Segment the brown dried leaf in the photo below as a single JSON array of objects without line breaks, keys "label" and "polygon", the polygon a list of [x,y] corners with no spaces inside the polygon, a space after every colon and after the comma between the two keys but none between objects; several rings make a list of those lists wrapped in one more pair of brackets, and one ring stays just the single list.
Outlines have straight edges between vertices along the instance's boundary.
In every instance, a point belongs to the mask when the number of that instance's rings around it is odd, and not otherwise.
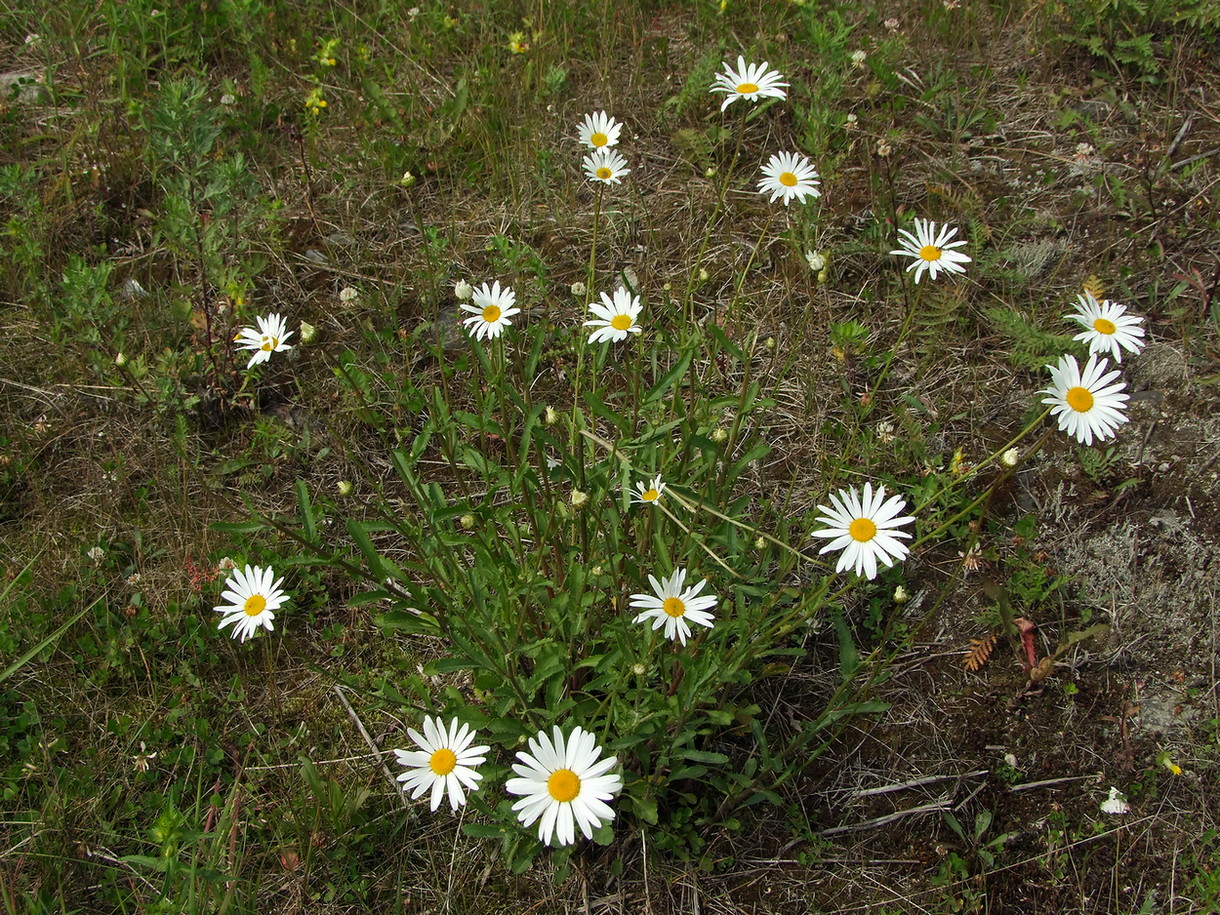
[{"label": "brown dried leaf", "polygon": [[966,652],[962,662],[965,670],[973,672],[979,670],[988,660],[996,644],[999,633],[993,632],[981,639],[971,639],[971,648]]}]

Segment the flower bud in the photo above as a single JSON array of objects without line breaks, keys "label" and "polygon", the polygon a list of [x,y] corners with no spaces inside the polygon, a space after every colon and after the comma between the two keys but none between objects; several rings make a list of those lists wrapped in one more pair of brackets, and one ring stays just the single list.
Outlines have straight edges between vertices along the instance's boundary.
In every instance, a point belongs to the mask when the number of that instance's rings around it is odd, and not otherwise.
[{"label": "flower bud", "polygon": [[896,604],[903,604],[910,600],[910,595],[902,585],[900,585],[894,590],[893,599]]},{"label": "flower bud", "polygon": [[318,330],[316,326],[305,322],[301,322],[300,329],[300,340],[303,345],[308,345],[313,343],[317,340],[318,334]]},{"label": "flower bud", "polygon": [[469,530],[473,529],[476,523],[476,520],[473,514],[467,513],[460,516],[459,523],[463,530]]},{"label": "flower bud", "polygon": [[342,497],[350,496],[354,490],[354,485],[349,480],[342,480],[337,482],[336,487],[338,494]]},{"label": "flower bud", "polygon": [[128,359],[124,353],[120,352],[116,356],[114,360],[115,365],[121,368],[127,366]]},{"label": "flower bud", "polygon": [[551,406],[547,406],[545,410],[545,423],[548,425],[555,425],[559,419],[559,413]]},{"label": "flower bud", "polygon": [[729,438],[728,431],[721,427],[718,427],[712,432],[711,437],[714,442],[718,444],[724,443]]},{"label": "flower bud", "polygon": [[570,501],[573,508],[580,511],[589,501],[589,497],[587,493],[577,489],[573,489],[570,496]]},{"label": "flower bud", "polygon": [[1011,448],[1004,452],[1001,456],[1000,460],[1003,465],[1011,468],[1016,466],[1020,458],[1020,451],[1016,448]]}]

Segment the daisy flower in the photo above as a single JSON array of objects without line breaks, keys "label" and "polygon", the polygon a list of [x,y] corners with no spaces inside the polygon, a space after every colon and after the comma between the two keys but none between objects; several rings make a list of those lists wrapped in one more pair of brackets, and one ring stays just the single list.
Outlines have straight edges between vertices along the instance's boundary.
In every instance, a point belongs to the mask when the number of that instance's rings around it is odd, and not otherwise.
[{"label": "daisy flower", "polygon": [[720,92],[728,93],[721,110],[724,111],[731,103],[739,98],[754,102],[761,98],[787,98],[784,89],[789,84],[783,81],[783,75],[777,71],[769,70],[767,61],[757,65],[747,65],[743,57],[739,55],[736,71],[727,62],[723,64],[724,72],[716,75],[709,91],[713,93]]},{"label": "daisy flower", "polygon": [[904,229],[899,231],[902,247],[888,253],[915,258],[906,271],[916,270],[914,280],[917,285],[925,269],[933,281],[941,270],[952,273],[964,273],[965,269],[962,264],[971,262],[971,257],[952,249],[968,244],[966,240],[949,241],[958,232],[955,227],[944,226],[938,230],[937,224],[930,220],[923,220],[916,218],[914,233]]},{"label": "daisy flower", "polygon": [[521,309],[515,307],[515,293],[510,287],[501,287],[498,280],[490,288],[486,282],[472,292],[473,304],[462,304],[459,308],[473,315],[461,321],[477,339],[499,337],[506,325],[511,325],[510,317],[520,313]]},{"label": "daisy flower", "polygon": [[1056,416],[1060,430],[1075,437],[1082,444],[1091,445],[1095,437],[1100,441],[1114,436],[1119,425],[1128,421],[1125,411],[1129,396],[1123,392],[1126,383],[1116,381],[1121,373],[1117,370],[1106,373],[1108,361],[1095,355],[1090,356],[1082,373],[1074,356],[1066,355],[1061,357],[1057,366],[1047,366],[1052,374],[1052,386],[1039,392],[1052,395],[1043,399],[1041,403],[1052,405],[1052,414]]},{"label": "daisy flower", "polygon": [[759,192],[765,194],[769,193],[771,203],[782,197],[783,203],[786,207],[794,196],[801,203],[805,202],[806,197],[821,197],[817,172],[806,157],[793,153],[778,153],[771,156],[767,164],[762,167],[764,178],[759,181]]},{"label": "daisy flower", "polygon": [[650,574],[649,580],[655,595],[640,593],[631,595],[629,602],[631,608],[644,611],[634,618],[633,622],[638,623],[651,619],[653,631],[665,626],[664,637],[679,640],[683,646],[691,634],[690,623],[695,623],[711,629],[714,617],[709,611],[718,602],[714,595],[699,596],[707,580],[701,579],[692,588],[684,589],[686,570],[679,568],[667,579],[659,581]]},{"label": "daisy flower", "polygon": [[1119,815],[1126,814],[1129,809],[1125,796],[1115,787],[1110,786],[1107,799],[1100,804],[1100,808],[1101,812],[1111,815]]},{"label": "daisy flower", "polygon": [[273,569],[247,565],[243,571],[235,569],[227,582],[222,597],[228,604],[214,607],[215,611],[226,615],[219,622],[219,628],[234,624],[232,636],[243,642],[261,626],[268,631],[273,631],[274,611],[279,609],[290,598],[280,587],[283,581],[282,577],[273,583]]},{"label": "daisy flower", "polygon": [[658,474],[651,482],[637,481],[635,485],[636,492],[632,497],[632,503],[649,505],[659,501],[666,485]]},{"label": "daisy flower", "polygon": [[578,128],[578,138],[580,143],[594,150],[617,145],[622,125],[604,111],[587,114]]},{"label": "daisy flower", "polygon": [[452,719],[447,730],[442,719],[425,717],[423,722],[424,736],[413,729],[408,729],[408,735],[420,749],[408,751],[394,749],[399,764],[410,768],[397,776],[405,791],[412,791],[411,798],[415,799],[431,790],[431,811],[436,812],[443,796],[447,793],[451,809],[455,811],[466,802],[462,786],[472,792],[478,789],[478,782],[484,777],[473,768],[486,761],[487,745],[471,746],[477,734],[468,725]]},{"label": "daisy flower", "polygon": [[589,337],[589,343],[595,343],[612,341],[617,342],[627,339],[630,334],[641,334],[641,327],[637,322],[642,308],[638,296],[632,295],[626,288],[621,287],[614,292],[613,301],[605,292],[601,293],[602,304],[590,303],[590,311],[595,317],[587,321],[582,325],[596,328]]},{"label": "daisy flower", "polygon": [[579,825],[586,838],[592,838],[594,830],[614,820],[615,812],[607,803],[623,788],[621,778],[617,773],[605,774],[618,763],[614,756],[599,760],[602,750],[597,745],[594,735],[577,726],[566,739],[559,727],[555,725],[552,738],[542,731],[528,742],[529,752],[519,751],[513,770],[519,777],[507,780],[506,791],[523,797],[512,805],[524,827],[528,827],[540,819],[538,838],[549,846],[553,835],[559,845],[575,844],[575,824]]},{"label": "daisy flower", "polygon": [[1099,303],[1092,293],[1086,290],[1084,294],[1078,296],[1077,312],[1066,316],[1067,320],[1075,320],[1085,327],[1085,331],[1072,338],[1087,343],[1091,354],[1107,352],[1113,357],[1116,363],[1122,363],[1122,349],[1137,355],[1144,345],[1143,338],[1142,317],[1126,314],[1126,306],[1107,300]]},{"label": "daisy flower", "polygon": [[619,153],[607,148],[603,148],[586,155],[583,160],[585,172],[589,179],[607,184],[616,184],[621,183],[621,178],[630,172],[625,159]]},{"label": "daisy flower", "polygon": [[265,318],[259,316],[256,320],[258,327],[243,327],[234,339],[242,348],[254,351],[246,368],[250,368],[257,364],[268,361],[272,352],[281,352],[293,348],[285,343],[292,333],[286,329],[286,322],[279,313],[274,313]]},{"label": "daisy flower", "polygon": [[818,506],[823,515],[819,520],[831,526],[812,532],[811,536],[833,538],[819,553],[842,550],[835,571],[840,572],[850,567],[871,581],[878,574],[878,564],[888,567],[908,554],[908,548],[896,538],[911,538],[910,534],[896,529],[915,520],[909,516],[897,517],[906,507],[905,499],[896,495],[885,501],[885,487],[880,485],[874,494],[870,483],[865,483],[862,497],[853,489],[844,489],[830,496],[833,507]]}]

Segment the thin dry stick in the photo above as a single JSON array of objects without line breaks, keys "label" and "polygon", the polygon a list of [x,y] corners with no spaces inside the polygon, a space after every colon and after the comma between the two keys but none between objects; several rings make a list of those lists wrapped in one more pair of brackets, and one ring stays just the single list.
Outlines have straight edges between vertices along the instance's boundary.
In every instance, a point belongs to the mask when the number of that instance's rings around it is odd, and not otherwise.
[{"label": "thin dry stick", "polygon": [[335,685],[334,690],[352,720],[369,747],[377,757],[380,765],[395,794],[399,799],[404,809],[411,809],[405,795],[388,766],[385,762],[381,752],[375,743],[343,693],[341,686]]}]

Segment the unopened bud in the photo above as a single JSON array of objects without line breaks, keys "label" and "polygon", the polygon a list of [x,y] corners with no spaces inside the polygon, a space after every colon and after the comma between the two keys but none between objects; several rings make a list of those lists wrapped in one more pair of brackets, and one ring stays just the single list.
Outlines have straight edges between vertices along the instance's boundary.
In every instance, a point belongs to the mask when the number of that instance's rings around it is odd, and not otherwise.
[{"label": "unopened bud", "polygon": [[1008,467],[1015,467],[1019,461],[1020,455],[1018,448],[1010,448],[1002,454],[1000,459],[1003,464]]},{"label": "unopened bud", "polygon": [[711,437],[714,442],[718,444],[724,443],[729,437],[728,432],[724,428],[718,427],[712,432]]},{"label": "unopened bud", "polygon": [[458,280],[454,287],[454,293],[457,298],[464,301],[470,299],[473,294],[473,287],[466,280]]},{"label": "unopened bud", "polygon": [[570,500],[572,507],[577,510],[581,509],[589,502],[589,497],[587,493],[577,489],[573,489],[571,493]]},{"label": "unopened bud", "polygon": [[904,604],[910,599],[910,595],[902,585],[900,585],[894,590],[893,599],[896,604]]},{"label": "unopened bud", "polygon": [[472,514],[468,513],[461,516],[459,520],[459,524],[463,530],[469,530],[473,529],[476,523],[476,517]]},{"label": "unopened bud", "polygon": [[316,326],[305,322],[301,322],[300,329],[300,340],[303,345],[309,345],[316,341],[318,336],[318,330]]},{"label": "unopened bud", "polygon": [[115,365],[121,368],[127,365],[128,359],[124,353],[119,352],[116,356],[114,360]]},{"label": "unopened bud", "polygon": [[345,497],[351,495],[354,490],[354,485],[349,480],[340,480],[336,485],[337,492],[340,496]]},{"label": "unopened bud", "polygon": [[559,413],[552,406],[547,406],[545,410],[545,423],[548,425],[553,425],[557,423],[559,419]]}]

